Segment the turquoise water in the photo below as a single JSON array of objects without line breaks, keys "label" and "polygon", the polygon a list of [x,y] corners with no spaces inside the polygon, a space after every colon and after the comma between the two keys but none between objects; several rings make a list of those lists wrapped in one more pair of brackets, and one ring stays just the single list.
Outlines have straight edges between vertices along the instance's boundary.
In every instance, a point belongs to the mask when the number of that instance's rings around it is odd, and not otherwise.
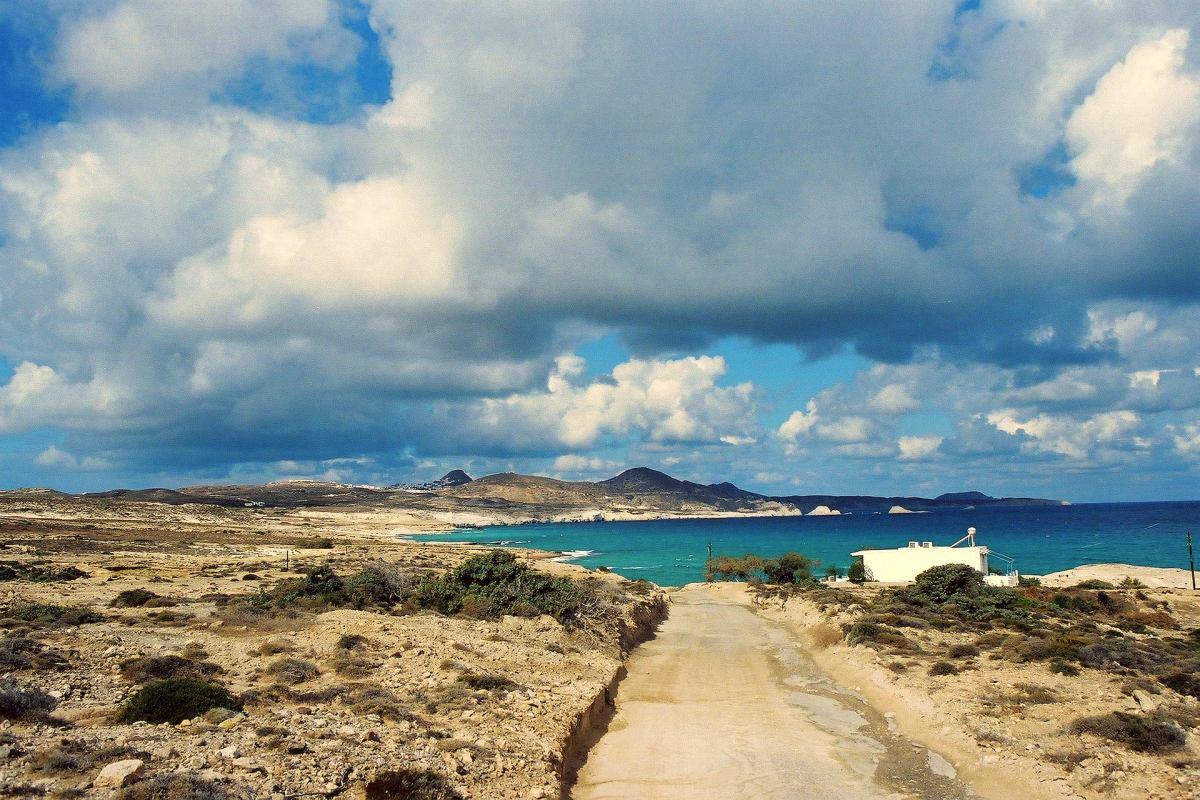
[{"label": "turquoise water", "polygon": [[449,535],[414,536],[415,540],[475,542],[558,551],[567,555],[569,561],[589,567],[607,566],[619,574],[673,587],[702,579],[707,547],[711,543],[714,554],[738,555],[749,552],[771,557],[792,550],[820,559],[822,565],[849,566],[851,552],[866,547],[898,547],[913,539],[949,545],[973,525],[978,531],[978,543],[1014,559],[1016,568],[1024,573],[1041,574],[1090,563],[1118,562],[1160,567],[1188,567],[1185,531],[1200,535],[1200,502],[1174,502],[943,510],[927,514],[895,515],[877,514],[830,517],[794,517],[539,524],[458,531]]}]

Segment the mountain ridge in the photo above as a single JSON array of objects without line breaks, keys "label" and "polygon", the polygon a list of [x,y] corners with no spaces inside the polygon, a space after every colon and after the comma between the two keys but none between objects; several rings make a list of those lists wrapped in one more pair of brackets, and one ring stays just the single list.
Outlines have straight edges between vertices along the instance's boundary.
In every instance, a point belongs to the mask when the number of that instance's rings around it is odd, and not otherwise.
[{"label": "mountain ridge", "polygon": [[192,503],[233,507],[297,507],[352,506],[424,509],[441,514],[463,513],[517,515],[521,518],[612,518],[614,514],[627,516],[733,514],[808,514],[821,505],[845,513],[882,513],[897,505],[911,511],[932,511],[941,508],[1030,505],[1059,505],[1063,501],[1024,497],[994,497],[978,491],[949,492],[934,497],[818,494],[768,495],[743,489],[729,481],[707,484],[681,479],[645,466],[637,466],[600,481],[569,481],[553,477],[506,472],[474,478],[459,468],[427,483],[400,483],[385,487],[311,480],[291,480],[249,485],[203,485],[178,488],[120,489],[74,495],[86,499],[182,505]]}]

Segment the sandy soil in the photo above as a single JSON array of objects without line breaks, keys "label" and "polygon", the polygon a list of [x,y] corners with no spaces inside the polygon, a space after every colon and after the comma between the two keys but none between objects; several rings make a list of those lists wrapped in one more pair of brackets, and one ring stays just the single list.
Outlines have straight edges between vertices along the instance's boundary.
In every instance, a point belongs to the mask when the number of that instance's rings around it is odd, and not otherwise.
[{"label": "sandy soil", "polygon": [[[795,642],[821,669],[888,717],[904,735],[941,753],[978,795],[995,800],[1075,798],[1169,798],[1193,800],[1200,797],[1200,742],[1193,731],[1183,751],[1162,755],[1134,752],[1110,742],[1070,733],[1071,722],[1082,715],[1120,712],[1141,715],[1172,709],[1186,714],[1200,712],[1200,701],[1153,686],[1131,689],[1131,674],[1114,664],[1104,669],[1083,668],[1077,677],[1051,673],[1044,663],[1019,663],[982,654],[957,663],[959,674],[931,677],[929,666],[945,658],[950,646],[970,643],[975,635],[966,632],[904,629],[922,652],[891,652],[843,642],[842,632],[860,613],[840,606],[822,610],[801,595],[782,603],[775,601],[756,604],[757,613],[788,627]],[[1165,604],[1184,632],[1200,624],[1200,593],[1167,588],[1141,590],[1149,603]],[[1069,585],[1094,576],[1116,583],[1128,574],[1149,586],[1161,570],[1123,565],[1100,565],[1067,571]],[[1029,688],[1045,692],[1050,701],[1029,699]],[[868,596],[879,589],[863,587],[851,591]],[[746,591],[744,585],[733,585],[735,591]]]},{"label": "sandy soil", "polygon": [[1039,578],[1045,586],[1072,586],[1087,580],[1103,580],[1117,585],[1127,579],[1140,581],[1145,587],[1158,588],[1192,589],[1190,573],[1183,569],[1145,567],[1125,564],[1096,564],[1076,567],[1072,569],[1048,574]]},{"label": "sandy soil", "polygon": [[[213,783],[228,798],[361,797],[366,782],[388,768],[427,769],[444,776],[464,798],[557,798],[576,731],[594,715],[620,671],[624,652],[655,622],[657,593],[647,588],[625,600],[620,577],[592,573],[633,616],[568,630],[550,617],[486,620],[350,608],[265,618],[240,613],[222,602],[298,577],[300,567],[328,564],[344,577],[380,560],[402,569],[441,571],[482,548],[412,543],[396,534],[429,527],[428,521],[392,511],[243,509],[0,497],[0,565],[82,569],[84,577],[42,583],[22,578],[0,581],[0,612],[32,602],[90,607],[104,620],[76,626],[7,623],[0,633],[0,679],[47,693],[58,701],[51,719],[0,719],[0,793],[6,796],[113,797],[113,790],[97,783],[103,766],[128,758],[139,761],[139,783],[178,771]],[[180,725],[118,724],[113,715],[137,687],[120,669],[130,659],[188,654],[220,668],[218,680],[246,699],[246,712],[226,719],[195,718]],[[170,601],[156,607],[114,608],[110,604],[120,591],[145,588]],[[280,687],[272,666],[286,657],[308,663],[314,674]],[[551,554],[526,551],[519,556],[554,574],[588,576],[580,567],[548,561]],[[469,690],[460,679],[469,674],[501,677],[513,683],[499,689]],[[56,654],[54,662],[21,664],[14,643]],[[338,644],[348,635],[362,637],[352,650]]]},{"label": "sandy soil", "polygon": [[654,640],[642,646],[631,659],[617,698],[617,715],[582,769],[572,796],[575,800],[655,799],[782,800],[792,798],[968,797],[968,791],[952,777],[954,771],[942,758],[893,734],[883,718],[853,696],[838,690],[804,654],[784,627],[755,614],[740,586],[696,584],[673,594],[671,615]]}]

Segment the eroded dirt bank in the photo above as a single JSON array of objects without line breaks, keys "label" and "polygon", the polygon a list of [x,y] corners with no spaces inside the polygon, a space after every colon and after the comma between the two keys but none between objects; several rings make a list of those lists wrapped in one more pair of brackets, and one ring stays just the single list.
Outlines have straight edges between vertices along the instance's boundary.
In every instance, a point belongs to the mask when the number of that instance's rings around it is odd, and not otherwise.
[{"label": "eroded dirt bank", "polygon": [[619,688],[616,715],[584,765],[571,796],[576,800],[661,799],[784,800],[805,797],[872,798],[896,797],[961,798],[973,796],[942,758],[894,733],[884,718],[852,694],[838,688],[805,654],[784,626],[754,613],[747,596],[735,586],[691,586],[673,594],[671,615],[654,638],[634,653],[628,664],[628,675]]}]

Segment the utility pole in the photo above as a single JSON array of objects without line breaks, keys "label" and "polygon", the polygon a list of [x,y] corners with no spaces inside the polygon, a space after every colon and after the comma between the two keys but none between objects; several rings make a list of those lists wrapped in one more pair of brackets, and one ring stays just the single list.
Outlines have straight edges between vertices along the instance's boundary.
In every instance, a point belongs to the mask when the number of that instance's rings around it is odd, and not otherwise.
[{"label": "utility pole", "polygon": [[[708,561],[711,561],[713,556],[713,549],[710,541],[707,545],[707,557]],[[1190,544],[1190,537],[1189,542]]]},{"label": "utility pole", "polygon": [[1189,567],[1191,575],[1192,588],[1195,591],[1197,587],[1193,554],[1192,536],[1190,530],[1186,535],[1189,557]]}]

